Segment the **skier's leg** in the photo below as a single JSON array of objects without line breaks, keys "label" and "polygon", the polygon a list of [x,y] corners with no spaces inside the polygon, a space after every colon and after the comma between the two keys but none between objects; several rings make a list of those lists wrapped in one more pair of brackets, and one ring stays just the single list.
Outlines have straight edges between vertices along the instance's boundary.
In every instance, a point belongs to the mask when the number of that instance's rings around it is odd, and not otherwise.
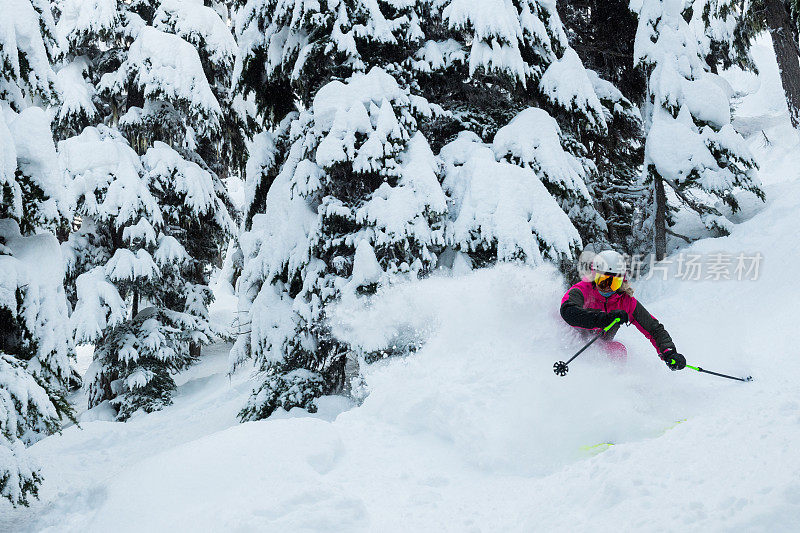
[{"label": "skier's leg", "polygon": [[627,359],[627,351],[625,345],[618,341],[608,341],[603,343],[603,347],[608,357],[612,360],[620,362],[625,362]]}]

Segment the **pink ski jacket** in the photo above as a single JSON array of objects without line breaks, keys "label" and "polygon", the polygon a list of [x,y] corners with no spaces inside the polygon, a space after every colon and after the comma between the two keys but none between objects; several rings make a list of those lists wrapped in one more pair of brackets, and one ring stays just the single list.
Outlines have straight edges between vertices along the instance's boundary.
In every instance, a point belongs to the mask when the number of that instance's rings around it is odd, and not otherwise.
[{"label": "pink ski jacket", "polygon": [[[562,298],[560,312],[563,319],[573,327],[591,330],[597,330],[607,325],[609,321],[604,314],[616,310],[624,310],[628,315],[630,322],[649,339],[659,354],[669,349],[676,349],[672,339],[662,324],[645,309],[643,305],[632,296],[620,289],[608,297],[604,297],[599,291],[594,282],[588,281],[581,281],[570,288]],[[619,324],[609,331],[606,338],[613,338],[619,328]]]}]

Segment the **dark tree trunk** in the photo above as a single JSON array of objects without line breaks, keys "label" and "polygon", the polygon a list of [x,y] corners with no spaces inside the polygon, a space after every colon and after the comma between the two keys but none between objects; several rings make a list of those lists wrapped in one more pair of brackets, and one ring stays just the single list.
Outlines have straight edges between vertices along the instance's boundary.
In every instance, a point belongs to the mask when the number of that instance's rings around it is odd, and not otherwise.
[{"label": "dark tree trunk", "polygon": [[131,312],[131,319],[135,318],[138,314],[139,310],[139,295],[138,290],[134,290],[133,293]]},{"label": "dark tree trunk", "polygon": [[189,350],[190,356],[197,358],[200,357],[201,353],[201,344],[193,342],[189,342]]},{"label": "dark tree trunk", "polygon": [[782,84],[788,106],[791,123],[796,129],[800,124],[800,61],[798,45],[795,39],[792,22],[790,15],[783,1],[779,0],[766,0],[766,22],[772,39],[781,77]]},{"label": "dark tree trunk", "polygon": [[651,170],[654,179],[655,195],[655,216],[654,239],[656,258],[659,261],[666,257],[666,197],[663,179],[657,172]]},{"label": "dark tree trunk", "polygon": [[145,100],[143,91],[134,83],[129,83],[126,100],[126,110],[129,110],[133,107],[144,107]]},{"label": "dark tree trunk", "polygon": [[95,380],[89,384],[89,398],[88,407],[92,408],[98,405],[104,401],[113,399],[115,396],[112,390],[111,383],[118,377],[116,371],[107,368],[108,372],[101,372]]}]

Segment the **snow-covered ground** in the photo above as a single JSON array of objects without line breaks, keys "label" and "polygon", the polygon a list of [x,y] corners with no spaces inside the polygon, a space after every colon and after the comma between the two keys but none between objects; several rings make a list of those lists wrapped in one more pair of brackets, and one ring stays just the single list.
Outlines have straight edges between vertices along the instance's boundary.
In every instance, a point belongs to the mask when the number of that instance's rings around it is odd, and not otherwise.
[{"label": "snow-covered ground", "polygon": [[[365,374],[369,395],[357,408],[341,397],[324,398],[316,416],[299,411],[240,425],[235,417],[253,386],[248,368],[227,377],[227,345],[209,348],[201,363],[179,376],[175,404],[157,413],[135,416],[126,423],[107,422],[98,409],[81,415],[81,428],[72,426],[30,448],[46,477],[39,496],[29,509],[13,509],[0,502],[0,531],[617,531],[796,531],[800,520],[800,408],[795,306],[800,255],[796,238],[800,200],[800,137],[788,124],[769,43],[761,41],[755,51],[762,75],[726,74],[735,89],[752,93],[740,102],[737,119],[760,163],[768,201],[765,207],[752,207],[730,237],[697,241],[686,253],[764,254],[757,281],[716,281],[650,280],[637,283],[637,295],[666,326],[689,363],[736,375],[753,374],[755,381],[745,384],[691,372],[670,372],[656,356],[651,345],[631,327],[618,336],[629,348],[627,365],[612,364],[593,349],[571,364],[567,378],[553,375],[552,363],[570,356],[582,342],[557,316],[564,282],[553,270],[503,266],[452,278],[442,276],[381,292],[368,307],[343,303],[333,319],[336,333],[364,346],[383,347],[410,332],[426,343],[414,356],[373,364]],[[594,457],[581,448],[603,442],[616,444]]]}]

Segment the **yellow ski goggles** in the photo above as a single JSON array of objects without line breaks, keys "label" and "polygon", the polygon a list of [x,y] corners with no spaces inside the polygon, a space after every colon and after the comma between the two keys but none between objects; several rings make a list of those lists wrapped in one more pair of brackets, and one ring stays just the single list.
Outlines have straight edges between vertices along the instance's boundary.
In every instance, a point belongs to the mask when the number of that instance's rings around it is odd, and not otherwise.
[{"label": "yellow ski goggles", "polygon": [[620,289],[624,280],[624,276],[622,276],[610,273],[595,273],[594,282],[600,289],[606,292],[611,291],[616,291]]}]

